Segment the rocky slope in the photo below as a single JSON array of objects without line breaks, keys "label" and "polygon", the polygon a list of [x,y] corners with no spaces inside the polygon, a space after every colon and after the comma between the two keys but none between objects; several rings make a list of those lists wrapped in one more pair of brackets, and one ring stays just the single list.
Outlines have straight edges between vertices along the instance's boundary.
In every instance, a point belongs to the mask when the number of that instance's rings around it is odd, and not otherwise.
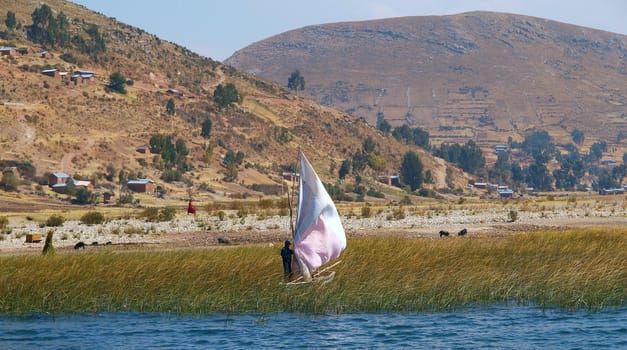
[{"label": "rocky slope", "polygon": [[[202,197],[217,200],[263,196],[262,186],[279,188],[282,183],[280,173],[295,161],[297,150],[301,146],[326,182],[336,182],[339,165],[361,149],[363,140],[370,136],[375,141],[377,152],[386,159],[385,167],[376,171],[368,170],[362,175],[367,184],[374,185],[376,176],[397,173],[404,153],[412,149],[420,153],[426,168],[433,170],[436,187],[446,187],[444,180],[447,164],[414,147],[400,144],[391,137],[382,135],[360,119],[291,94],[279,85],[198,55],[180,46],[67,1],[53,0],[46,2],[55,18],[62,13],[67,17],[71,42],[68,46],[36,43],[27,39],[27,29],[32,23],[32,12],[43,5],[39,2],[0,0],[0,9],[16,13],[18,28],[10,29],[0,22],[0,45],[31,49],[28,55],[1,56],[0,61],[0,144],[3,159],[34,164],[38,178],[50,172],[61,171],[94,181],[99,191],[121,189],[116,177],[120,170],[156,180],[174,198]],[[164,169],[158,155],[138,153],[137,147],[147,144],[154,134],[170,135],[173,140],[182,139],[190,150],[186,161],[193,167],[177,182],[159,181]],[[230,84],[237,88],[241,99],[230,108],[220,108],[212,101],[216,86]],[[96,74],[88,83],[76,83],[57,77],[44,76],[41,71],[52,68],[70,73],[85,69]],[[228,171],[222,162],[229,151],[244,153],[235,181],[224,181]],[[113,72],[119,72],[127,79],[126,94],[120,94],[106,88]],[[107,49],[97,52],[81,49],[80,43],[92,43],[94,27],[100,34]],[[212,121],[210,137],[201,136],[201,125],[206,118]],[[457,171],[456,186],[464,187],[466,177]],[[168,113],[167,106],[171,99],[175,104],[175,114]],[[32,185],[32,193],[43,193]],[[107,180],[107,172],[116,174]],[[43,194],[55,195],[44,189]]]}]

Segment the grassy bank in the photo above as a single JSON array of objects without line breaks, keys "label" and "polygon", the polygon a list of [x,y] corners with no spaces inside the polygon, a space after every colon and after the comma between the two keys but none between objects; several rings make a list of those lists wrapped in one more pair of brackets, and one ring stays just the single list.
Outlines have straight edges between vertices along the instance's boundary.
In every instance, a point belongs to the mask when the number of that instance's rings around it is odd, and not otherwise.
[{"label": "grassy bank", "polygon": [[115,311],[123,310],[186,313],[225,313],[291,311],[304,312],[401,311],[445,310],[466,305],[514,302],[531,303],[544,307],[560,307],[570,309],[596,309],[611,306],[624,306],[627,287],[627,228],[618,231],[578,230],[518,234],[503,238],[458,237],[438,240],[391,238],[363,238],[350,240],[334,281],[326,286],[281,287],[282,274],[278,247],[255,246],[164,252],[149,251],[139,252],[105,251],[60,253],[54,256],[17,255],[0,257],[0,313]]}]

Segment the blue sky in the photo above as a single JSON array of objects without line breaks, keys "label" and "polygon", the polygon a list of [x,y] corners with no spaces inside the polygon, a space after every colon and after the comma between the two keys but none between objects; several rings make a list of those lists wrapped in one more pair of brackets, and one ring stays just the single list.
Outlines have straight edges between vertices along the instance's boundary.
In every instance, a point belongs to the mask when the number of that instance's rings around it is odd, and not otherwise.
[{"label": "blue sky", "polygon": [[71,0],[88,8],[145,30],[162,38],[184,46],[193,51],[220,61],[224,60],[240,49],[252,43],[283,32],[309,25],[345,21],[353,21],[405,16],[444,15],[479,10],[514,13],[550,19],[627,35],[627,1],[623,0],[386,0],[312,0],[306,1],[290,0],[177,0]]}]

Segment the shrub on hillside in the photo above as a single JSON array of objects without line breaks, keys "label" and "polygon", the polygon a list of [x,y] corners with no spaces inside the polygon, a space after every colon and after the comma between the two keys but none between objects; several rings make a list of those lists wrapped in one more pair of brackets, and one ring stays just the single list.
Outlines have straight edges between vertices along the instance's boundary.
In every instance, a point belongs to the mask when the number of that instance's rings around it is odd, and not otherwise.
[{"label": "shrub on hillside", "polygon": [[52,215],[46,220],[45,225],[45,226],[54,227],[62,226],[65,220],[65,219],[63,216],[54,214],[56,215]]},{"label": "shrub on hillside", "polygon": [[149,222],[154,222],[171,221],[175,217],[176,213],[173,208],[165,208],[160,210],[157,208],[147,208],[142,212],[141,216],[145,218]]},{"label": "shrub on hillside", "polygon": [[105,218],[103,214],[99,212],[95,211],[90,211],[83,215],[80,220],[84,224],[89,225],[93,225],[102,224],[105,220]]},{"label": "shrub on hillside", "polygon": [[4,232],[8,232],[11,231],[7,229],[9,226],[9,218],[8,218],[5,216],[0,216],[0,233]]},{"label": "shrub on hillside", "polygon": [[114,91],[122,94],[126,94],[126,90],[125,87],[126,83],[126,79],[123,75],[118,72],[115,72],[110,75],[109,80],[109,84],[107,87],[112,91]]},{"label": "shrub on hillside", "polygon": [[5,230],[3,229],[7,228],[9,222],[7,217],[5,216],[0,216],[0,230]]},{"label": "shrub on hillside", "polygon": [[380,191],[377,190],[373,188],[370,188],[367,192],[366,194],[369,196],[376,198],[385,198],[385,194]]}]

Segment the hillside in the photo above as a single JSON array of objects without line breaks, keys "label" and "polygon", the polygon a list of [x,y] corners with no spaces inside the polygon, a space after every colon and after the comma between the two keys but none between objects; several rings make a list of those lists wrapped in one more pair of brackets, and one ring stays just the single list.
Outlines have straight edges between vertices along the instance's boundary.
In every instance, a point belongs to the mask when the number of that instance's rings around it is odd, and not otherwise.
[{"label": "hillside", "polygon": [[[56,0],[46,1],[56,19],[62,12],[68,19],[69,44],[36,43],[28,39],[28,28],[33,22],[31,14],[42,5],[39,1],[0,0],[0,8],[13,12],[17,20],[16,28],[6,28],[3,20],[0,26],[0,47],[26,48],[29,53],[4,55],[0,59],[0,143],[3,161],[12,160],[31,163],[36,167],[35,181],[45,182],[44,175],[58,171],[95,182],[97,191],[119,191],[118,173],[122,170],[138,177],[149,177],[165,188],[167,198],[184,199],[191,197],[213,200],[264,196],[263,187],[274,188],[274,195],[282,184],[281,173],[295,162],[298,147],[302,148],[325,181],[336,182],[339,165],[361,150],[364,140],[370,136],[376,144],[376,152],[387,161],[377,172],[367,167],[363,174],[364,183],[391,194],[394,199],[403,193],[375,182],[376,177],[398,173],[402,156],[410,149],[419,153],[426,169],[433,171],[436,189],[445,187],[446,163],[415,147],[398,143],[394,138],[383,135],[358,118],[292,94],[278,85],[196,54],[184,48],[70,2]],[[159,154],[139,153],[136,148],[147,145],[154,134],[171,136],[173,141],[182,139],[190,151],[184,162],[189,167],[180,180],[171,182],[159,180],[166,170]],[[216,87],[230,84],[236,87],[240,97],[238,102],[227,108],[218,107],[212,98]],[[243,162],[237,166],[235,179],[225,180],[232,171],[225,166],[224,158],[230,152],[243,154]],[[118,71],[127,81],[125,95],[108,89],[110,75]],[[463,188],[468,177],[450,166],[454,187]],[[212,124],[209,138],[201,135],[202,123],[208,118]],[[86,72],[88,80],[70,80],[69,76],[80,71]],[[31,188],[34,193],[63,197],[37,187],[33,184]],[[45,76],[42,71],[56,68],[56,76]],[[167,106],[171,99],[175,113],[168,113]]]},{"label": "hillside", "polygon": [[309,26],[283,33],[255,43],[237,52],[224,63],[283,85],[294,70],[298,69],[306,80],[304,93],[324,105],[336,107],[376,125],[378,112],[393,126],[405,123],[427,129],[430,134],[432,143],[476,141],[489,157],[494,144],[506,144],[509,138],[518,142],[534,130],[546,130],[559,144],[572,142],[570,134],[576,128],[584,132],[583,153],[596,141],[603,140],[612,146],[606,157],[620,160],[627,147],[627,36],[577,26],[544,19],[504,13],[473,12],[447,16],[408,17],[358,22],[335,23]]}]

